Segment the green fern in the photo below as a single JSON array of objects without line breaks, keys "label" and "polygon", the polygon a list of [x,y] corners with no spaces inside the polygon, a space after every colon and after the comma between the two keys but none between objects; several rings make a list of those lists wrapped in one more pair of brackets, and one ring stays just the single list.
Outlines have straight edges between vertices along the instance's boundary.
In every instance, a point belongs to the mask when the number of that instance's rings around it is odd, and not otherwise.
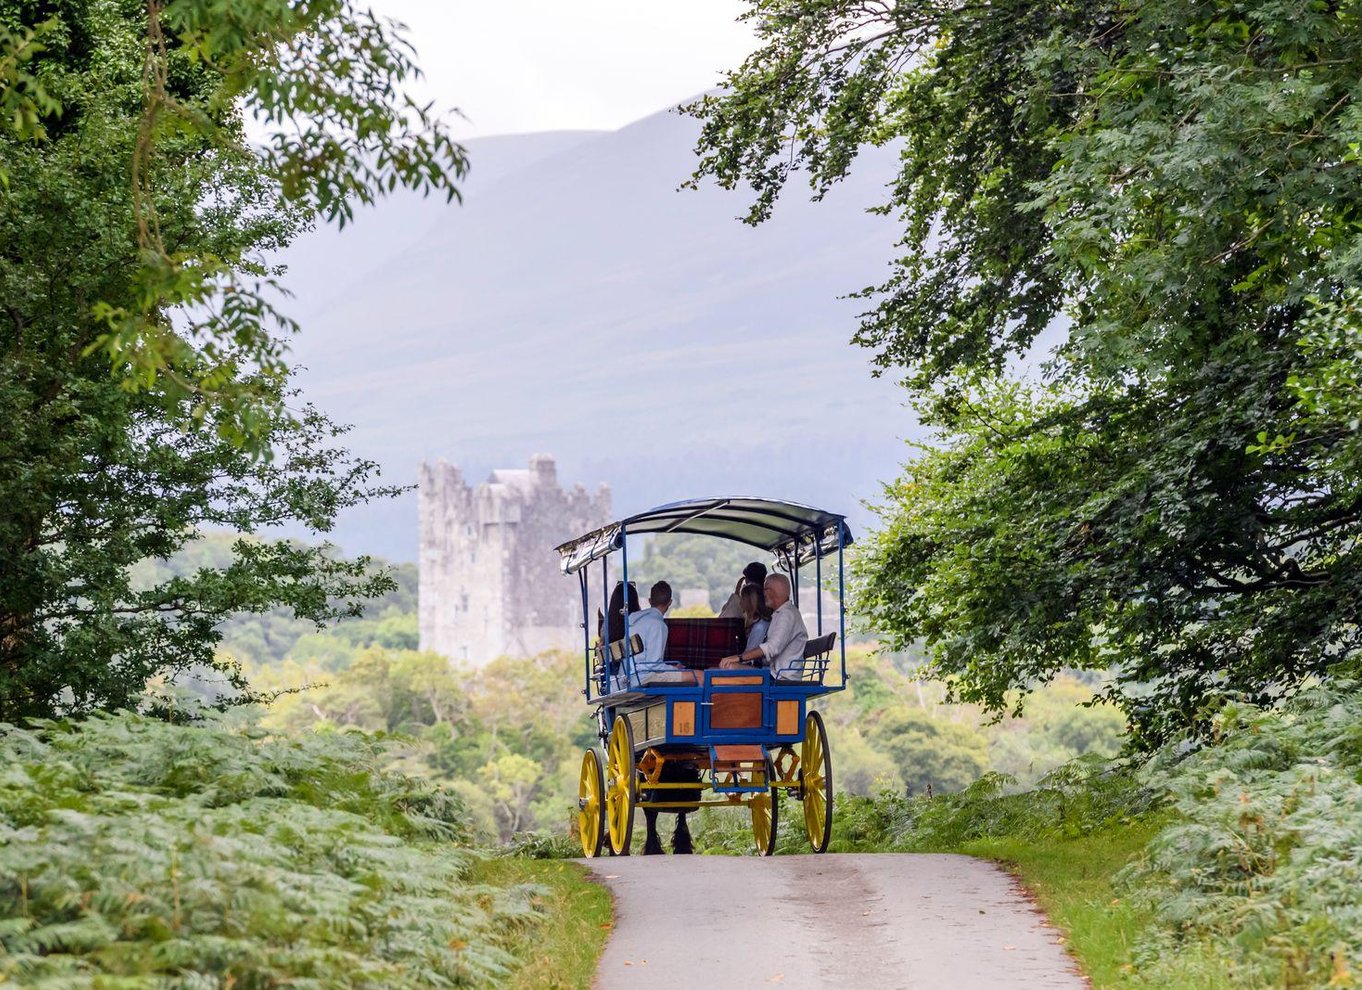
[{"label": "green fern", "polygon": [[39,988],[393,988],[486,986],[512,966],[508,942],[539,918],[534,889],[477,886],[466,879],[477,853],[462,846],[469,836],[461,806],[450,794],[385,771],[384,741],[357,734],[315,734],[287,741],[224,725],[176,726],[124,713],[72,725],[54,722],[0,730],[0,985]]},{"label": "green fern", "polygon": [[1164,793],[1179,819],[1153,839],[1144,857],[1121,877],[1133,896],[1153,907],[1164,926],[1140,948],[1147,971],[1158,973],[1182,940],[1197,939],[1219,945],[1239,987],[1336,987],[1362,984],[1362,783],[1362,698],[1355,683],[1310,689],[1275,711],[1233,706],[1221,713],[1216,726],[1217,743],[1188,754],[1166,752],[1145,771],[1146,782]]}]

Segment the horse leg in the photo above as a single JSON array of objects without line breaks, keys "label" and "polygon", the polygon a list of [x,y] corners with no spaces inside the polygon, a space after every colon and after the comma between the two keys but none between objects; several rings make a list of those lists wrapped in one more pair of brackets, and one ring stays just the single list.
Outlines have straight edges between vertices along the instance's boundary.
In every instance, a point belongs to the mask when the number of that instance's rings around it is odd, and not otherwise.
[{"label": "horse leg", "polygon": [[657,821],[658,811],[649,809],[644,809],[647,833],[642,855],[651,855],[662,854],[664,851],[657,833]]},{"label": "horse leg", "polygon": [[688,827],[686,813],[682,812],[677,815],[677,824],[672,837],[672,850],[674,854],[693,854],[693,848],[692,839]]}]

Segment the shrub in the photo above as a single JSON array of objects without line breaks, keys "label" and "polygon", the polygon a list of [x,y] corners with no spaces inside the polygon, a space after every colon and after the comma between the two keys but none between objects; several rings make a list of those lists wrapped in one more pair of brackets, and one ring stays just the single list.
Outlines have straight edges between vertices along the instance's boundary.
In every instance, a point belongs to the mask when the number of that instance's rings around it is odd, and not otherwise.
[{"label": "shrub", "polygon": [[1154,793],[1124,764],[1093,755],[1078,758],[1046,775],[1034,790],[1018,793],[1007,792],[1014,779],[997,771],[984,774],[959,793],[909,797],[887,791],[870,800],[839,797],[839,809],[834,818],[835,841],[840,849],[869,848],[902,851],[947,850],[974,839],[1008,837],[1031,839],[1084,835],[1138,815],[1150,807]]}]

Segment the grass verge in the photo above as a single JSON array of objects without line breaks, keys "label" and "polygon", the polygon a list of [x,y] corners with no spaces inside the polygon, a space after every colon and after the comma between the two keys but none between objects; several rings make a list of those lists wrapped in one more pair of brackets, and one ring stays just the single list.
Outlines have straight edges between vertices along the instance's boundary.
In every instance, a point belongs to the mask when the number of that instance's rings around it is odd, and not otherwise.
[{"label": "grass verge", "polygon": [[490,858],[476,866],[473,880],[501,887],[532,883],[545,889],[546,918],[525,932],[522,940],[510,949],[520,964],[505,984],[508,990],[590,990],[603,947],[612,926],[612,902],[607,889],[587,879],[587,873],[579,864],[558,860],[539,860],[508,857]]},{"label": "grass verge", "polygon": [[1143,978],[1134,956],[1135,944],[1154,920],[1151,912],[1118,895],[1111,878],[1142,852],[1146,844],[1167,822],[1159,818],[1145,818],[1071,839],[1050,837],[1034,840],[1012,837],[978,839],[963,844],[957,851],[999,862],[1019,878],[1054,925],[1064,933],[1067,945],[1096,990],[1229,990],[1234,986],[1211,949],[1187,944],[1178,948],[1178,982],[1168,983],[1168,967],[1161,967],[1157,977]]}]

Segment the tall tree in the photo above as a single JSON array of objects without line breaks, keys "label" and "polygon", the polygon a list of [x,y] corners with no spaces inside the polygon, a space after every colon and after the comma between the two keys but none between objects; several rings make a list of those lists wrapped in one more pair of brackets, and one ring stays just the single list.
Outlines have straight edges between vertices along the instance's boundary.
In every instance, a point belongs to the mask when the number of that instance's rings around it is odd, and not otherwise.
[{"label": "tall tree", "polygon": [[[1003,710],[1027,687],[1067,667],[1117,669],[1110,695],[1128,710],[1144,742],[1198,727],[1206,708],[1231,695],[1267,704],[1311,676],[1359,659],[1362,501],[1355,385],[1362,364],[1357,285],[1361,258],[1362,6],[1349,0],[1108,0],[1050,3],[1021,0],[753,0],[748,14],[764,43],[719,93],[692,107],[703,122],[698,175],[756,191],[749,221],[762,221],[791,177],[807,176],[817,196],[846,175],[866,145],[898,146],[901,164],[884,209],[904,220],[902,252],[854,339],[875,351],[878,369],[901,375],[937,438],[886,491],[882,525],[860,563],[859,605],[896,644],[925,637],[935,668],[964,698]],[[1017,377],[1048,328],[1067,331],[1036,382]]]},{"label": "tall tree", "polygon": [[[336,441],[342,431],[290,392],[285,347],[291,324],[271,308],[274,276],[266,255],[318,219],[345,220],[353,206],[402,184],[452,194],[466,162],[440,122],[401,95],[416,66],[398,28],[340,0],[0,0],[0,325],[0,719],[132,705],[155,674],[173,679],[195,665],[213,666],[217,623],[228,614],[284,606],[315,622],[356,610],[364,597],[392,586],[363,561],[340,562],[320,546],[241,539],[229,563],[141,586],[131,576],[138,560],[169,557],[203,526],[256,534],[289,521],[323,533],[345,507],[389,491],[374,483],[374,465],[351,457]],[[263,144],[247,141],[244,121],[253,113],[266,135]],[[222,668],[234,691],[243,687],[234,669]]]}]

